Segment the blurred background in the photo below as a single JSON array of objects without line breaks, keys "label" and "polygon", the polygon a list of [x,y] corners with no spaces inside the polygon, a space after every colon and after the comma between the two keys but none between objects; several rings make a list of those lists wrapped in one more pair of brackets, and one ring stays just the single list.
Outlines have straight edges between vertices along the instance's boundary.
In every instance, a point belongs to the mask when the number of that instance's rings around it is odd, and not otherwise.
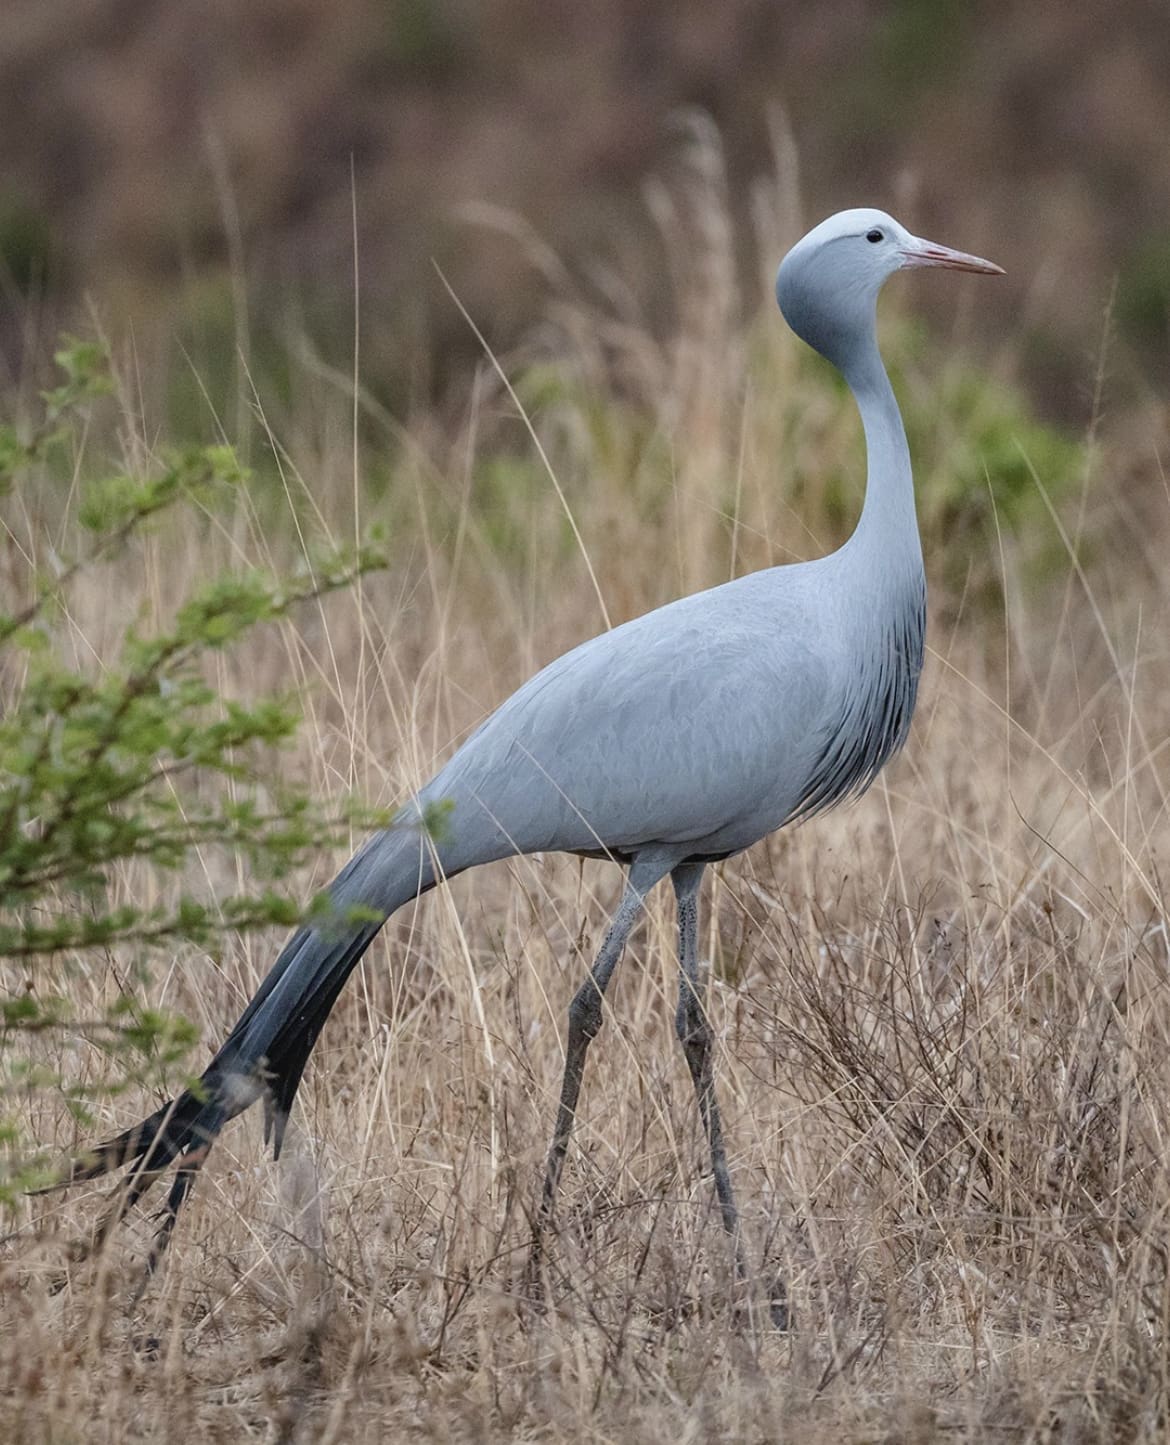
[{"label": "blurred background", "polygon": [[[244,299],[251,341],[298,322],[340,364],[352,351],[355,240],[359,260],[364,382],[395,410],[458,388],[480,350],[432,268],[435,261],[494,346],[507,347],[544,313],[551,274],[560,265],[581,285],[623,285],[649,327],[668,325],[671,294],[649,178],[666,176],[680,155],[680,130],[702,115],[719,135],[744,308],[757,311],[776,256],[752,254],[753,222],[769,185],[788,198],[769,249],[834,209],[863,202],[890,208],[919,233],[997,258],[1009,271],[1005,284],[981,289],[970,329],[988,349],[1010,333],[1012,364],[1044,418],[1080,428],[1091,413],[1107,308],[1112,319],[1108,397],[1121,410],[1166,395],[1170,329],[1170,17],[1165,0],[1090,0],[1075,7],[1035,0],[825,0],[813,6],[790,0],[596,0],[111,0],[7,0],[0,13],[0,344],[10,383],[67,328],[91,322],[151,353],[152,339],[200,328],[205,344],[238,342]],[[952,313],[951,292],[921,285],[922,310]]]}]

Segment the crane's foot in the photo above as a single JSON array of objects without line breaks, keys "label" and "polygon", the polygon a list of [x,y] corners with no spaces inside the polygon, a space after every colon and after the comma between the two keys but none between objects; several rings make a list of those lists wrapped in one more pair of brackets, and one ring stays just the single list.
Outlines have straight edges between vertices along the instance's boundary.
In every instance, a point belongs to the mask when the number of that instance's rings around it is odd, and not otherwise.
[{"label": "crane's foot", "polygon": [[786,1283],[782,1275],[777,1275],[772,1282],[768,1292],[767,1303],[768,1312],[774,1329],[779,1332],[786,1333],[793,1331],[795,1327],[795,1317],[789,1301]]}]

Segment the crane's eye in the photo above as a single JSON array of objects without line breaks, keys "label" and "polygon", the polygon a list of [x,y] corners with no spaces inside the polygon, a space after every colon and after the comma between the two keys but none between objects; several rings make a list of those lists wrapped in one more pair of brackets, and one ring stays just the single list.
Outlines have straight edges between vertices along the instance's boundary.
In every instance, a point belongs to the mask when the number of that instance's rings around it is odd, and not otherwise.
[{"label": "crane's eye", "polygon": [[879,228],[873,228],[866,235],[866,240],[871,243],[880,243],[884,238],[884,234]]}]

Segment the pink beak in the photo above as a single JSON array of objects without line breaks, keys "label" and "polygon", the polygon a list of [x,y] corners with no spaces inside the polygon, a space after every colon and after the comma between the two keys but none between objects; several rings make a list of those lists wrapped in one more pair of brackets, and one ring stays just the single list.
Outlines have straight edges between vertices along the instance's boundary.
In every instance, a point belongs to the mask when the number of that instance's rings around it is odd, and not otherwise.
[{"label": "pink beak", "polygon": [[939,267],[980,274],[1004,274],[1003,269],[990,261],[931,242],[915,238],[912,244],[901,250],[902,268]]}]

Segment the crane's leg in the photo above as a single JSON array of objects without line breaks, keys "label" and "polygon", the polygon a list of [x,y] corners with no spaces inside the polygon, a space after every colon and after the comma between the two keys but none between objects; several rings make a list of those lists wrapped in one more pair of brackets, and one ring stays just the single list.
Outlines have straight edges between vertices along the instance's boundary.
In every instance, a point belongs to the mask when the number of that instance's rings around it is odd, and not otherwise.
[{"label": "crane's leg", "polygon": [[743,1278],[746,1274],[736,1205],[728,1167],[720,1114],[714,1087],[713,1034],[704,1006],[704,990],[698,963],[698,899],[705,864],[687,863],[676,867],[671,875],[677,902],[679,929],[680,990],[676,1019],[676,1031],[683,1047],[695,1090],[700,1114],[710,1150],[715,1185],[724,1229],[734,1244],[737,1277]]},{"label": "crane's leg", "polygon": [[[682,1044],[697,1097],[700,1115],[709,1146],[714,1180],[724,1229],[732,1243],[736,1284],[742,1291],[747,1284],[748,1272],[714,1084],[714,1037],[704,1003],[704,989],[698,961],[698,899],[705,864],[688,862],[673,869],[671,876],[676,895],[679,929],[680,989],[675,1029]],[[772,1283],[768,1305],[772,1321],[778,1329],[787,1330],[791,1324],[783,1278]]]},{"label": "crane's leg", "polygon": [[673,861],[655,853],[641,853],[632,862],[621,902],[589,974],[569,1006],[565,1065],[558,1112],[547,1161],[541,1201],[534,1229],[525,1287],[530,1298],[539,1300],[542,1288],[540,1273],[543,1237],[551,1218],[574,1121],[589,1045],[601,1028],[603,998],[621,956],[630,931],[641,910],[646,893],[669,872]]}]

